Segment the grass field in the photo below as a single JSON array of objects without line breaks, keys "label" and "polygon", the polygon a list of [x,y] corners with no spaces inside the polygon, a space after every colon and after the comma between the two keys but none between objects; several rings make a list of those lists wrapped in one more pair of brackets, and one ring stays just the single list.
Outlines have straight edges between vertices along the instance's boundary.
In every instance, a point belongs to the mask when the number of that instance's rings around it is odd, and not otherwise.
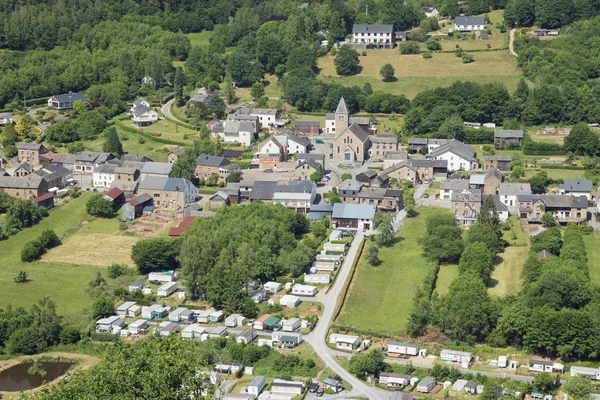
[{"label": "grass field", "polygon": [[142,238],[131,236],[115,235],[116,231],[109,234],[105,233],[91,233],[83,234],[80,232],[64,241],[62,245],[53,249],[44,256],[42,262],[51,262],[73,264],[81,264],[107,267],[114,263],[126,264],[133,267],[134,263],[131,257],[131,247]]},{"label": "grass field", "polygon": [[575,179],[585,179],[585,170],[554,169],[540,169],[532,170],[534,169],[529,169],[525,171],[525,178],[527,179],[535,175],[538,171],[543,171],[547,172],[549,178],[554,180]]},{"label": "grass field", "polygon": [[[442,40],[442,50],[454,50],[457,44],[464,50],[483,50],[487,49],[489,44],[491,49],[504,49],[508,47],[508,32],[502,33],[495,27],[495,23],[503,20],[503,10],[496,10],[486,14],[490,19],[491,25],[488,25],[492,32],[488,40],[472,39],[470,33],[466,33],[467,39],[450,38]],[[446,27],[442,28],[441,32],[447,32],[449,28],[453,28],[454,24],[450,22],[445,23]]]},{"label": "grass field", "polygon": [[203,32],[191,33],[185,35],[189,38],[189,39],[192,46],[195,47],[194,46],[206,48],[209,46],[210,42],[210,38],[212,37],[213,33],[212,31],[201,31]]},{"label": "grass field", "polygon": [[522,267],[530,248],[526,246],[518,247],[507,247],[504,252],[500,254],[496,257],[497,261],[494,271],[492,273],[490,286],[488,290],[491,295],[502,297],[517,292],[522,287],[521,274]]},{"label": "grass field", "polygon": [[[362,86],[369,81],[374,90],[380,90],[397,94],[404,94],[411,99],[419,92],[441,86],[448,86],[458,80],[467,80],[479,83],[502,83],[511,91],[515,90],[517,83],[521,76],[514,59],[505,51],[498,51],[474,53],[475,62],[468,64],[463,64],[461,60],[452,53],[434,53],[432,59],[425,59],[420,55],[402,55],[396,50],[381,49],[379,50],[367,50],[367,56],[360,56],[360,62],[363,69],[361,73],[355,76],[347,77],[337,76],[332,57],[328,55],[319,59],[319,68],[321,68],[321,79],[326,82],[333,82],[346,86]],[[395,71],[396,82],[383,82],[379,74],[381,67],[387,63],[393,64]]]},{"label": "grass field", "polygon": [[448,293],[449,287],[452,283],[459,275],[458,265],[442,265],[440,268],[437,279],[436,288],[437,293],[441,295]]},{"label": "grass field", "polygon": [[518,215],[513,215],[510,217],[511,225],[511,229],[507,231],[503,231],[503,239],[509,243],[509,246],[526,246],[528,243],[527,238],[525,233],[521,227]]},{"label": "grass field", "polygon": [[600,283],[600,232],[595,231],[591,234],[583,236],[584,241],[588,259],[587,263],[588,265],[590,278],[592,282],[597,284]]},{"label": "grass field", "polygon": [[417,241],[425,232],[425,219],[430,215],[441,212],[447,212],[435,207],[417,207],[419,214],[416,218],[407,219],[397,235],[398,241],[395,245],[389,248],[381,248],[378,254],[383,263],[376,267],[370,266],[363,257],[360,261],[346,301],[344,305],[340,316],[335,322],[340,325],[348,326],[365,331],[369,330],[392,336],[397,336],[405,330],[407,318],[411,310],[413,297],[416,289],[421,283],[426,272],[431,266],[422,253],[422,248]]},{"label": "grass field", "polygon": [[[24,230],[6,240],[0,242],[0,284],[3,288],[0,292],[0,307],[4,307],[9,304],[28,308],[41,297],[49,296],[57,303],[59,315],[72,315],[80,313],[90,304],[90,298],[84,293],[88,283],[99,269],[94,267],[72,264],[66,264],[55,262],[43,262],[23,263],[20,259],[20,252],[25,243],[36,238],[44,229],[53,229],[60,237],[81,223],[86,215],[85,203],[89,197],[84,194],[80,198],[68,201],[62,205],[50,211],[50,215],[35,226]],[[23,284],[14,284],[13,279],[21,269],[26,271],[30,280]]]}]

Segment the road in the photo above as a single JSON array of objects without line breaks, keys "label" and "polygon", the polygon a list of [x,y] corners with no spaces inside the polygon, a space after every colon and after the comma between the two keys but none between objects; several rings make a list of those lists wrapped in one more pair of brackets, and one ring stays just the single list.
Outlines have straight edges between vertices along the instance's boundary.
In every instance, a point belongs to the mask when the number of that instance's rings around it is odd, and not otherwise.
[{"label": "road", "polygon": [[516,52],[514,50],[514,37],[516,30],[514,28],[510,30],[509,39],[509,51],[512,56],[516,57],[518,56]]},{"label": "road", "polygon": [[38,122],[38,126],[40,130],[44,133],[46,129],[50,124],[47,122],[42,122],[37,120],[36,116],[36,112],[39,110],[43,110],[46,108],[44,107],[38,107],[40,108],[30,109],[27,113],[33,120]]},{"label": "road", "polygon": [[170,110],[171,106],[175,100],[176,99],[171,99],[163,105],[162,104],[161,111],[164,116],[168,118],[178,122],[184,123],[186,122],[181,121],[172,114]]}]

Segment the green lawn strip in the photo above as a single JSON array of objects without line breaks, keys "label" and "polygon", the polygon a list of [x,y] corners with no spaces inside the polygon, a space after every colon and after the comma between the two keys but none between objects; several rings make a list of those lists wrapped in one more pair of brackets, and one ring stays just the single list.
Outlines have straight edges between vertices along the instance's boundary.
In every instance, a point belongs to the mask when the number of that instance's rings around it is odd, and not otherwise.
[{"label": "green lawn strip", "polygon": [[594,231],[593,233],[583,236],[584,241],[587,254],[587,263],[589,270],[590,279],[592,283],[600,283],[600,232]]},{"label": "green lawn strip", "polygon": [[458,265],[454,264],[447,265],[441,265],[438,275],[436,285],[436,290],[439,295],[443,295],[448,293],[449,288],[453,281],[457,278],[459,274]]},{"label": "green lawn strip", "polygon": [[211,39],[213,35],[213,31],[201,31],[203,32],[190,33],[186,34],[191,43],[192,47],[197,47],[208,48]]},{"label": "green lawn strip", "polygon": [[522,286],[521,273],[523,264],[528,254],[529,248],[525,247],[507,247],[504,252],[497,255],[495,261],[495,266],[491,276],[491,281],[489,285],[489,290],[490,295],[501,297],[514,293],[520,290]]},{"label": "green lawn strip", "polygon": [[535,175],[540,171],[545,171],[550,179],[556,180],[573,179],[585,179],[585,170],[558,169],[550,168],[542,168],[540,169],[529,169],[525,171],[525,178],[527,179]]},{"label": "green lawn strip", "polygon": [[507,231],[503,231],[503,239],[507,241],[510,246],[525,246],[528,244],[527,237],[525,233],[521,227],[520,221],[518,215],[510,216],[511,225],[511,229]]},{"label": "green lawn strip", "polygon": [[[60,315],[72,315],[80,312],[90,305],[90,298],[84,293],[88,283],[99,269],[94,267],[65,264],[36,262],[30,263],[23,263],[20,259],[20,252],[25,243],[36,238],[44,229],[53,229],[60,237],[82,222],[86,216],[85,203],[90,196],[85,194],[77,199],[72,199],[60,206],[50,210],[50,215],[35,226],[24,230],[6,240],[0,242],[0,284],[4,288],[0,292],[0,306],[5,306],[9,304],[28,308],[41,297],[50,296],[57,304]],[[26,271],[30,281],[23,284],[14,284],[13,279],[22,268]]]},{"label": "green lawn strip", "polygon": [[406,321],[412,307],[412,302],[416,289],[422,282],[424,276],[431,263],[422,255],[422,248],[417,241],[425,232],[425,220],[427,216],[440,212],[448,212],[434,207],[418,207],[419,215],[415,218],[407,219],[397,235],[399,240],[393,247],[379,249],[379,256],[382,261],[381,265],[374,267],[370,266],[364,258],[358,264],[355,278],[351,285],[349,293],[339,318],[335,321],[335,325],[353,328],[359,331],[369,331],[389,336],[399,336],[405,329]]}]

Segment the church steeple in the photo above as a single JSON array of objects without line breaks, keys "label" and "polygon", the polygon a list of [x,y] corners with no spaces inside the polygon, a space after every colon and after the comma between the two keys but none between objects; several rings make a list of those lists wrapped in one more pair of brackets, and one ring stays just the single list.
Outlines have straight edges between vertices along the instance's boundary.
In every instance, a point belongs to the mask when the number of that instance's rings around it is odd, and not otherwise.
[{"label": "church steeple", "polygon": [[344,98],[342,97],[337,107],[335,114],[335,130],[336,134],[340,134],[348,128],[349,124],[349,115],[347,107]]}]

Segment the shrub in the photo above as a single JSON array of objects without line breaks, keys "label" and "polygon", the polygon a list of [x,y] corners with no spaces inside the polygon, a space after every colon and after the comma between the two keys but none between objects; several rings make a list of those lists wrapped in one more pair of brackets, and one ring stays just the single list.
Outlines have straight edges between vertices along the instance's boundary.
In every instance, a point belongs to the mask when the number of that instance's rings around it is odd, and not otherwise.
[{"label": "shrub", "polygon": [[44,253],[44,249],[38,246],[34,241],[30,241],[25,244],[21,252],[21,261],[26,262],[32,262],[37,260],[41,258]]},{"label": "shrub", "polygon": [[419,44],[413,41],[407,41],[409,42],[405,42],[400,45],[400,53],[403,54],[418,54],[420,53],[420,49]]},{"label": "shrub", "polygon": [[425,52],[423,52],[422,57],[425,59],[431,59],[432,57],[432,56],[431,52],[427,51]]},{"label": "shrub", "polygon": [[127,275],[129,275],[132,270],[130,270],[127,266],[115,263],[108,267],[108,277],[112,279],[114,279],[120,276]]},{"label": "shrub", "polygon": [[466,53],[462,55],[462,63],[470,63],[474,61],[473,55]]},{"label": "shrub", "polygon": [[129,293],[127,288],[123,287],[118,287],[114,289],[113,294],[118,297],[127,296]]},{"label": "shrub", "polygon": [[27,274],[24,270],[20,270],[18,274],[14,279],[14,282],[17,283],[23,283],[27,282]]},{"label": "shrub", "polygon": [[89,214],[97,217],[108,218],[113,216],[114,212],[112,203],[108,200],[104,198],[102,194],[97,194],[89,199],[86,204],[86,209]]}]

